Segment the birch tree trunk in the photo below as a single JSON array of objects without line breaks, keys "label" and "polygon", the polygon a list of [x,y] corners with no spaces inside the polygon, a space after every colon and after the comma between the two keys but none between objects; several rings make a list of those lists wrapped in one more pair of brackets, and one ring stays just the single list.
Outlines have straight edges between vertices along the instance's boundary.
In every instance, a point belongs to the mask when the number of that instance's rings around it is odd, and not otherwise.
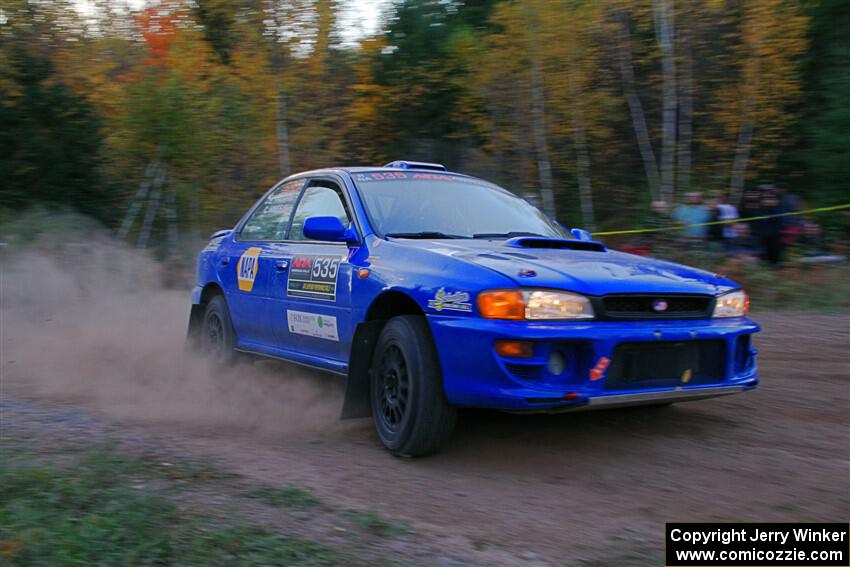
[{"label": "birch tree trunk", "polygon": [[152,232],[153,225],[160,208],[160,204],[162,189],[166,182],[168,171],[168,164],[163,164],[159,169],[153,182],[152,189],[143,221],[138,237],[137,244],[137,248],[141,250],[146,248]]},{"label": "birch tree trunk", "polygon": [[176,190],[173,186],[168,188],[165,200],[165,214],[167,225],[167,235],[168,249],[166,254],[169,259],[178,255],[178,245],[179,239],[177,210],[176,199]]},{"label": "birch tree trunk", "polygon": [[536,157],[541,199],[543,208],[552,218],[556,217],[556,207],[554,195],[548,144],[545,103],[545,95],[538,40],[538,28],[535,16],[529,8],[529,3],[524,3],[524,10],[526,25],[526,38],[530,62],[531,118],[531,123]]},{"label": "birch tree trunk", "polygon": [[[495,102],[495,96],[490,88],[482,90],[481,95],[486,102],[487,113],[494,138],[496,132],[499,132],[500,124],[498,108]],[[510,167],[506,160],[505,150],[500,140],[494,144],[495,163],[498,173],[497,179],[502,183],[508,178],[506,174]]]},{"label": "birch tree trunk", "polygon": [[268,34],[269,48],[269,57],[275,88],[275,124],[279,172],[282,177],[286,177],[290,171],[290,157],[288,133],[288,117],[287,98],[283,83],[284,61],[283,47],[281,40],[285,10],[289,7],[282,5],[274,0],[267,0],[264,12],[268,15],[268,19],[262,22],[264,36]]},{"label": "birch tree trunk", "polygon": [[590,231],[595,231],[595,223],[590,173],[590,161],[583,110],[581,105],[582,93],[576,83],[575,78],[571,77],[569,82],[571,94],[573,100],[572,111],[574,142],[576,153],[577,175],[580,203],[584,228]]},{"label": "birch tree trunk", "polygon": [[660,194],[663,201],[671,203],[673,198],[675,179],[676,125],[677,104],[676,76],[674,42],[672,0],[653,0],[657,40],[659,44],[662,56],[661,64],[663,81],[662,109],[662,133]]},{"label": "birch tree trunk", "polygon": [[126,214],[116,234],[117,238],[121,240],[125,239],[129,232],[148,194],[152,182],[160,166],[159,158],[155,158],[149,162],[145,169],[143,179],[138,189],[133,198]]},{"label": "birch tree trunk", "polygon": [[679,87],[679,121],[677,167],[677,187],[681,192],[690,190],[691,180],[693,125],[693,54],[692,50],[693,32],[686,25],[679,34],[682,55],[681,59]]},{"label": "birch tree trunk", "polygon": [[288,132],[287,111],[287,101],[285,93],[278,77],[278,89],[276,101],[276,126],[279,170],[281,177],[287,177],[290,171],[290,162]]},{"label": "birch tree trunk", "polygon": [[281,47],[275,38],[271,46],[272,52],[272,67],[273,75],[276,87],[276,96],[275,100],[276,114],[275,118],[279,172],[282,177],[286,177],[290,171],[290,158],[288,132],[287,99],[283,84],[283,56],[280,52]]},{"label": "birch tree trunk", "polygon": [[739,128],[737,145],[735,153],[731,175],[730,186],[729,202],[734,205],[738,205],[742,196],[744,187],[746,174],[753,135],[754,127],[752,116],[753,103],[751,99],[747,99],[744,108],[744,112],[743,121]]},{"label": "birch tree trunk", "polygon": [[534,161],[533,140],[530,140],[526,129],[520,126],[528,123],[529,117],[521,105],[520,100],[526,93],[522,85],[518,85],[511,98],[513,102],[512,111],[506,118],[505,124],[510,124],[511,138],[512,143],[506,158],[508,165],[506,172],[509,184],[523,189],[523,197],[537,207],[542,207],[540,191],[525,191],[532,176],[530,172]]},{"label": "birch tree trunk", "polygon": [[657,163],[649,135],[641,102],[636,91],[627,15],[623,11],[617,15],[620,22],[618,29],[618,39],[616,47],[625,97],[629,107],[640,153],[643,161],[652,200],[660,200],[660,183]]},{"label": "birch tree trunk", "polygon": [[532,127],[536,153],[541,197],[544,210],[554,218],[556,214],[556,210],[546,129],[545,96],[543,89],[542,74],[538,63],[533,61],[531,67]]}]

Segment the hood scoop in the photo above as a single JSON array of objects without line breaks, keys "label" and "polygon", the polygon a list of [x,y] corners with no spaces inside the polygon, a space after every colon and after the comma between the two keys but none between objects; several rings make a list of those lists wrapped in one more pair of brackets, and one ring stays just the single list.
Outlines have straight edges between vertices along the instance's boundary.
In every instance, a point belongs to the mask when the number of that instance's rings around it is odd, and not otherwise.
[{"label": "hood scoop", "polygon": [[601,243],[596,241],[588,241],[531,237],[517,237],[506,241],[505,244],[512,247],[534,249],[562,249],[588,251],[604,252],[608,249]]},{"label": "hood scoop", "polygon": [[488,259],[503,261],[510,261],[514,258],[518,258],[530,260],[537,260],[539,257],[522,252],[506,251],[505,252],[493,253],[484,253],[478,254],[478,257]]}]

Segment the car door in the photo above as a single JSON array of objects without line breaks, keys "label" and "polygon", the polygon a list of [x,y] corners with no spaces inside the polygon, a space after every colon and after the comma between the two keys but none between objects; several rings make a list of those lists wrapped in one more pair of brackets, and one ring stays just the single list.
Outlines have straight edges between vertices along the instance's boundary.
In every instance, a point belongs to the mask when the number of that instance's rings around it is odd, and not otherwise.
[{"label": "car door", "polygon": [[300,179],[283,183],[276,187],[253,209],[244,222],[239,225],[227,244],[222,248],[219,258],[219,276],[223,285],[239,346],[249,349],[272,345],[277,341],[270,315],[275,272],[288,268],[287,252],[280,250],[287,233],[292,212],[304,180]]},{"label": "car door", "polygon": [[351,293],[352,267],[348,260],[349,250],[347,244],[314,241],[307,239],[303,232],[304,220],[314,216],[337,216],[347,227],[351,222],[351,215],[338,181],[328,178],[309,179],[303,190],[293,215],[288,237],[289,267],[285,272],[276,272],[273,276],[273,289],[280,306],[274,315],[278,341],[286,348],[308,356],[343,361],[347,358],[354,328],[351,318]]}]

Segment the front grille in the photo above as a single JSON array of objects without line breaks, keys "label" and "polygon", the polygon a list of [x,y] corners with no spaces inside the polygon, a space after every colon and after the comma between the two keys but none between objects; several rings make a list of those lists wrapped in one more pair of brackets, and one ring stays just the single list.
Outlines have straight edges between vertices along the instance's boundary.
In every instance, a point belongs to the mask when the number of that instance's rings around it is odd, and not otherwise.
[{"label": "front grille", "polygon": [[506,366],[509,372],[518,378],[529,381],[535,381],[540,379],[542,372],[542,366],[538,365],[514,364],[510,363],[506,363]]},{"label": "front grille", "polygon": [[705,295],[670,295],[660,294],[656,295],[642,294],[624,294],[620,295],[608,295],[601,298],[603,318],[616,319],[671,319],[704,318],[710,317],[713,297]]},{"label": "front grille", "polygon": [[690,341],[636,342],[621,343],[615,347],[605,384],[606,389],[621,389],[713,384],[724,380],[726,364],[726,348],[724,340],[694,340]]}]

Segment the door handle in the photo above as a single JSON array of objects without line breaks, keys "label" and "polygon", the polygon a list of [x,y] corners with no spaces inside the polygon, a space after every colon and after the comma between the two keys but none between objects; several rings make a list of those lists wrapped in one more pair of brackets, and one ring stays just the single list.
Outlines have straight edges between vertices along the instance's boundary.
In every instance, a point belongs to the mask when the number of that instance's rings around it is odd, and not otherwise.
[{"label": "door handle", "polygon": [[220,261],[220,263],[222,266],[226,266],[228,265],[230,261],[229,257],[222,257]]},{"label": "door handle", "polygon": [[287,270],[289,266],[289,262],[286,260],[277,260],[275,263],[275,267],[277,271],[282,272]]}]

